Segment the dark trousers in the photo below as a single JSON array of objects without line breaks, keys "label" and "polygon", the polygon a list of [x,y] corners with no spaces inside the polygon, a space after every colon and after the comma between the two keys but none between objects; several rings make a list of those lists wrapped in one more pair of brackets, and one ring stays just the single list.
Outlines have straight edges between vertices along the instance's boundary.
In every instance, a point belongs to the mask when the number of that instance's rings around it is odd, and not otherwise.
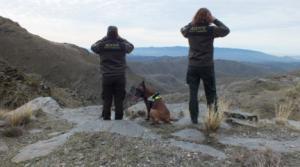
[{"label": "dark trousers", "polygon": [[189,66],[186,80],[190,90],[189,107],[191,118],[194,123],[197,123],[198,116],[199,112],[198,95],[198,91],[200,83],[200,79],[201,80],[203,81],[204,89],[208,106],[211,107],[215,104],[215,112],[217,109],[217,101],[216,84],[215,77],[214,66],[209,66],[199,67]]},{"label": "dark trousers", "polygon": [[116,120],[120,120],[123,119],[123,103],[125,96],[126,93],[125,88],[126,84],[126,80],[125,76],[121,75],[123,76],[112,76],[114,77],[103,76],[102,87],[103,110],[102,115],[103,119],[108,120],[111,118],[111,108],[113,100],[114,100],[115,110],[115,118]]}]

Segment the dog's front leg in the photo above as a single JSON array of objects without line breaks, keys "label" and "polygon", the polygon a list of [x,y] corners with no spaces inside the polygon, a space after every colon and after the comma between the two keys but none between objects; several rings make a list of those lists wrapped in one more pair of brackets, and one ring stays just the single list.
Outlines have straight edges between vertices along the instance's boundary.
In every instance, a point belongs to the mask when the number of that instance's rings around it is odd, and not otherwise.
[{"label": "dog's front leg", "polygon": [[147,112],[147,116],[146,121],[149,121],[150,119],[150,111],[151,107],[150,104],[147,99],[144,99],[144,102],[146,106]]}]

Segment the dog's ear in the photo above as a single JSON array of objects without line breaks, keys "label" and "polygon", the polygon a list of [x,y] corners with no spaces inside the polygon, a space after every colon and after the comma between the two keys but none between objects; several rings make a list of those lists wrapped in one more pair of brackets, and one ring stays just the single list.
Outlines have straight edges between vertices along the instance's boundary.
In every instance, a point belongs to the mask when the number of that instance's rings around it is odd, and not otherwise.
[{"label": "dog's ear", "polygon": [[143,80],[141,84],[144,86],[145,86],[145,81]]}]

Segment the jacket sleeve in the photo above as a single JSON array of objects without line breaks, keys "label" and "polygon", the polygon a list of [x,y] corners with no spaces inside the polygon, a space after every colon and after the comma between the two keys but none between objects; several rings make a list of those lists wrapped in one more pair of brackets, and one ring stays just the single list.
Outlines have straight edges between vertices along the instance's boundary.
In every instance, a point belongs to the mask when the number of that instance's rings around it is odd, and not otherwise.
[{"label": "jacket sleeve", "polygon": [[102,51],[101,50],[104,46],[104,42],[106,38],[104,38],[100,40],[95,43],[91,46],[91,50],[96,53],[98,54]]},{"label": "jacket sleeve", "polygon": [[125,46],[125,52],[128,54],[132,52],[134,48],[134,45],[127,41],[128,40],[123,39],[123,42]]},{"label": "jacket sleeve", "polygon": [[217,19],[216,20],[215,19],[213,23],[217,26],[213,26],[213,36],[216,37],[224,37],[230,33],[230,30],[227,26]]},{"label": "jacket sleeve", "polygon": [[181,27],[181,32],[183,36],[187,38],[188,37],[188,33],[191,26],[191,24],[189,24],[187,25],[182,28]]}]

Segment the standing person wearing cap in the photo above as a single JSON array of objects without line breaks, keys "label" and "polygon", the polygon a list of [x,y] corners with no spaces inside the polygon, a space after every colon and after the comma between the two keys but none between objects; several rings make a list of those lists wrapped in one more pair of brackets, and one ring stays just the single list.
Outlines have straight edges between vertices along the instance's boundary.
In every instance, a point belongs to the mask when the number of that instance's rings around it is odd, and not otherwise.
[{"label": "standing person wearing cap", "polygon": [[189,49],[189,62],[186,80],[190,90],[189,107],[192,123],[197,124],[198,122],[198,115],[199,111],[198,100],[198,90],[201,79],[203,81],[207,103],[209,110],[217,111],[217,98],[215,77],[214,66],[213,54],[214,48],[213,44],[215,38],[220,37],[224,37],[229,34],[230,31],[228,27],[224,25],[221,21],[212,16],[211,12],[206,8],[202,8],[198,10],[191,23],[190,23],[181,29],[181,32],[188,40],[190,48]]},{"label": "standing person wearing cap", "polygon": [[91,50],[96,53],[100,56],[100,64],[102,76],[102,93],[103,105],[102,118],[105,120],[111,120],[111,110],[112,102],[114,99],[115,109],[115,120],[123,120],[123,103],[126,93],[125,89],[126,81],[126,54],[130,53],[134,48],[134,46],[126,40],[122,38],[118,35],[118,31],[117,27],[113,26],[109,26],[108,29],[107,36],[92,45]]}]

